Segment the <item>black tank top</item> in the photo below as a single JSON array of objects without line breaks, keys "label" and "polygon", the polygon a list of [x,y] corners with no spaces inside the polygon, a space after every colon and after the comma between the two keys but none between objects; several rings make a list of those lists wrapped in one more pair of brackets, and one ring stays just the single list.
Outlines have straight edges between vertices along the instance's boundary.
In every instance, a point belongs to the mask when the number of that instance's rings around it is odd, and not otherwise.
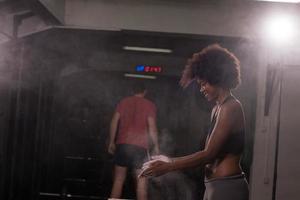
[{"label": "black tank top", "polygon": [[[238,155],[236,154],[241,154],[244,148],[244,143],[245,131],[243,128],[242,130],[235,132],[233,132],[231,133],[229,138],[227,138],[227,139],[220,151],[221,154],[233,154]],[[209,133],[207,137],[207,142],[215,126],[218,114],[218,109],[214,112],[213,117],[211,123],[210,130],[209,128]],[[235,98],[231,95],[227,97],[220,106],[226,102],[230,99]]]}]

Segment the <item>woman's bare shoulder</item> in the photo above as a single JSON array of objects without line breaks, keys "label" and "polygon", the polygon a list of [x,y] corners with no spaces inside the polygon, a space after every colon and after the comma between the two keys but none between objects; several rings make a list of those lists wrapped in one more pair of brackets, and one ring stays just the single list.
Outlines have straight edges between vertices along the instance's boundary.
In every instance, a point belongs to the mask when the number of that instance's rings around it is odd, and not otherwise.
[{"label": "woman's bare shoulder", "polygon": [[234,114],[239,115],[237,116],[243,115],[243,110],[241,102],[237,99],[235,98],[233,98],[229,101],[228,101],[222,105],[222,109],[221,109],[224,114],[228,114],[232,116]]}]

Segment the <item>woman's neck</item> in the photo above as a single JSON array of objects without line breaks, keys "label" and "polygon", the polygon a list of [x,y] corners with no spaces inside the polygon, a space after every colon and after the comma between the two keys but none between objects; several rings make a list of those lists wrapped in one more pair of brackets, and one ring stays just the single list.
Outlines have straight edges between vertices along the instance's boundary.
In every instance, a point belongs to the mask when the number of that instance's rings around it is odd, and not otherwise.
[{"label": "woman's neck", "polygon": [[224,100],[225,102],[227,98],[232,95],[230,90],[226,90],[222,89],[221,91],[220,89],[220,92],[216,100],[216,104],[219,105],[223,104],[224,102]]}]

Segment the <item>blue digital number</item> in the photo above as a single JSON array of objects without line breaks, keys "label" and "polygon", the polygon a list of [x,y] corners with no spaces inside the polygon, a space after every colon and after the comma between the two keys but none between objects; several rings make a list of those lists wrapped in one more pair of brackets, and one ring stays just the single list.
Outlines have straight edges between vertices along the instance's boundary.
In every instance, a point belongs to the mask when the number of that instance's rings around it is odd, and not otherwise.
[{"label": "blue digital number", "polygon": [[137,65],[136,67],[136,71],[139,72],[143,72],[145,67],[142,65]]}]

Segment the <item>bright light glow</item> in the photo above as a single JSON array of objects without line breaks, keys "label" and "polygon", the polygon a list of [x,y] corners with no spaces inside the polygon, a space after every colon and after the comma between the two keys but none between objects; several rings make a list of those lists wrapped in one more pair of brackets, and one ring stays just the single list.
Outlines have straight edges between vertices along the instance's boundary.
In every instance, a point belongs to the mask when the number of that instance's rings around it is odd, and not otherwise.
[{"label": "bright light glow", "polygon": [[172,53],[172,50],[168,49],[154,48],[145,47],[129,46],[124,46],[123,48],[124,50],[137,51],[153,52],[160,53]]},{"label": "bright light glow", "polygon": [[274,17],[273,17],[268,20],[265,25],[266,33],[267,34],[266,36],[270,41],[272,43],[282,44],[287,43],[292,41],[294,36],[295,36],[295,24],[294,20],[291,17],[287,16],[282,15]]},{"label": "bright light glow", "polygon": [[290,3],[300,3],[300,0],[259,0],[257,1],[262,1],[275,2]]},{"label": "bright light glow", "polygon": [[136,78],[151,79],[156,79],[156,76],[146,75],[137,74],[133,74],[125,73],[124,76],[127,77]]}]

